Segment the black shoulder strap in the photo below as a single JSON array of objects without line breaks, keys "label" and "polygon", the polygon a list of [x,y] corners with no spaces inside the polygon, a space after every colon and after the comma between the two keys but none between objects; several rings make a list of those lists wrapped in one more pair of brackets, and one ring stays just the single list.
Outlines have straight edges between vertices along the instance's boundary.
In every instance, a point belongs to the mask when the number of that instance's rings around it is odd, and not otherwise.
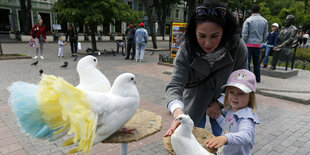
[{"label": "black shoulder strap", "polygon": [[210,77],[214,77],[213,76],[217,71],[218,70],[215,71],[210,73],[208,76],[201,80],[196,82],[188,83],[190,82],[186,83],[187,84],[183,87],[186,89],[196,87],[201,85],[205,83],[210,79],[212,78]]}]

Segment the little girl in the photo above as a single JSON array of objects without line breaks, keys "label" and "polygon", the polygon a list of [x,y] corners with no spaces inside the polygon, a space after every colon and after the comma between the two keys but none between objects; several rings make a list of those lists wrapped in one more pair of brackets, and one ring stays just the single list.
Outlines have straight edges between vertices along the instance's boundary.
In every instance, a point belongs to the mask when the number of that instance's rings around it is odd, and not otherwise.
[{"label": "little girl", "polygon": [[[256,111],[255,94],[256,84],[256,80],[255,75],[251,72],[245,69],[241,69],[233,72],[228,79],[227,84],[222,87],[226,88],[225,93],[224,105],[225,111],[224,110],[225,118],[221,114],[217,119],[217,121],[220,125],[223,130],[224,135],[210,139],[205,142],[206,146],[210,148],[218,148],[218,154],[245,155],[251,154],[250,150],[253,149],[256,132],[256,124],[260,124],[258,118],[255,112]],[[226,145],[223,147],[221,146]]]},{"label": "little girl", "polygon": [[62,36],[59,36],[58,41],[58,47],[59,45],[58,52],[58,58],[63,58],[64,57],[63,54],[63,49],[65,44],[66,46],[66,43],[64,43],[61,37]]}]

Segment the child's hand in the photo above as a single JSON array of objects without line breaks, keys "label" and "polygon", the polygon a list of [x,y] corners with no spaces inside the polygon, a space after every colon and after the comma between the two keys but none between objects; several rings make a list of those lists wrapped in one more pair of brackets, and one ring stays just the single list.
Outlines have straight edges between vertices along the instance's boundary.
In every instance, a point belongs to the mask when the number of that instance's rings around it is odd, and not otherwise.
[{"label": "child's hand", "polygon": [[228,142],[227,138],[224,136],[220,136],[216,137],[206,141],[205,143],[208,148],[218,148],[224,145]]}]

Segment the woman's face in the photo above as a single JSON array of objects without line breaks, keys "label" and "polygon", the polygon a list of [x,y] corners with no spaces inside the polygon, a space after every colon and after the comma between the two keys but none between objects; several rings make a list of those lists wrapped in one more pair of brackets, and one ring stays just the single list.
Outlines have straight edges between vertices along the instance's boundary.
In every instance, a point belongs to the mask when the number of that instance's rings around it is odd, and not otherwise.
[{"label": "woman's face", "polygon": [[39,21],[39,25],[42,26],[43,22],[43,20],[41,18]]},{"label": "woman's face", "polygon": [[218,46],[221,40],[223,34],[223,30],[220,26],[213,22],[205,22],[197,24],[196,33],[196,35],[197,41],[201,48],[207,53],[212,53]]}]

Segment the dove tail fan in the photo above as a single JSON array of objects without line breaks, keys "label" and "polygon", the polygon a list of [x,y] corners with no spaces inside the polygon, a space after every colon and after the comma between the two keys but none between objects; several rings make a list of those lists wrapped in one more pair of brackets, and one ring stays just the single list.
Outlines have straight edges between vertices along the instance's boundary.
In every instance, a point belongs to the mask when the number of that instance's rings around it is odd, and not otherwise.
[{"label": "dove tail fan", "polygon": [[50,129],[42,117],[42,113],[39,108],[38,104],[37,95],[37,87],[35,84],[27,83],[19,81],[12,84],[8,89],[10,93],[9,102],[9,104],[17,117],[20,126],[22,131],[27,134],[35,138],[45,139],[50,138],[53,134],[53,130]]},{"label": "dove tail fan", "polygon": [[[68,128],[69,129],[68,134],[74,133],[73,143],[78,143],[77,148],[74,148],[70,153],[78,151],[89,152],[92,145],[94,141],[97,124],[98,114],[94,113],[91,106],[90,102],[86,96],[83,92],[67,82],[64,79],[49,75],[43,75],[38,88],[38,98],[40,110],[43,112],[43,117],[46,122],[51,129],[56,130],[62,131]],[[57,134],[57,131],[54,133]]]}]

